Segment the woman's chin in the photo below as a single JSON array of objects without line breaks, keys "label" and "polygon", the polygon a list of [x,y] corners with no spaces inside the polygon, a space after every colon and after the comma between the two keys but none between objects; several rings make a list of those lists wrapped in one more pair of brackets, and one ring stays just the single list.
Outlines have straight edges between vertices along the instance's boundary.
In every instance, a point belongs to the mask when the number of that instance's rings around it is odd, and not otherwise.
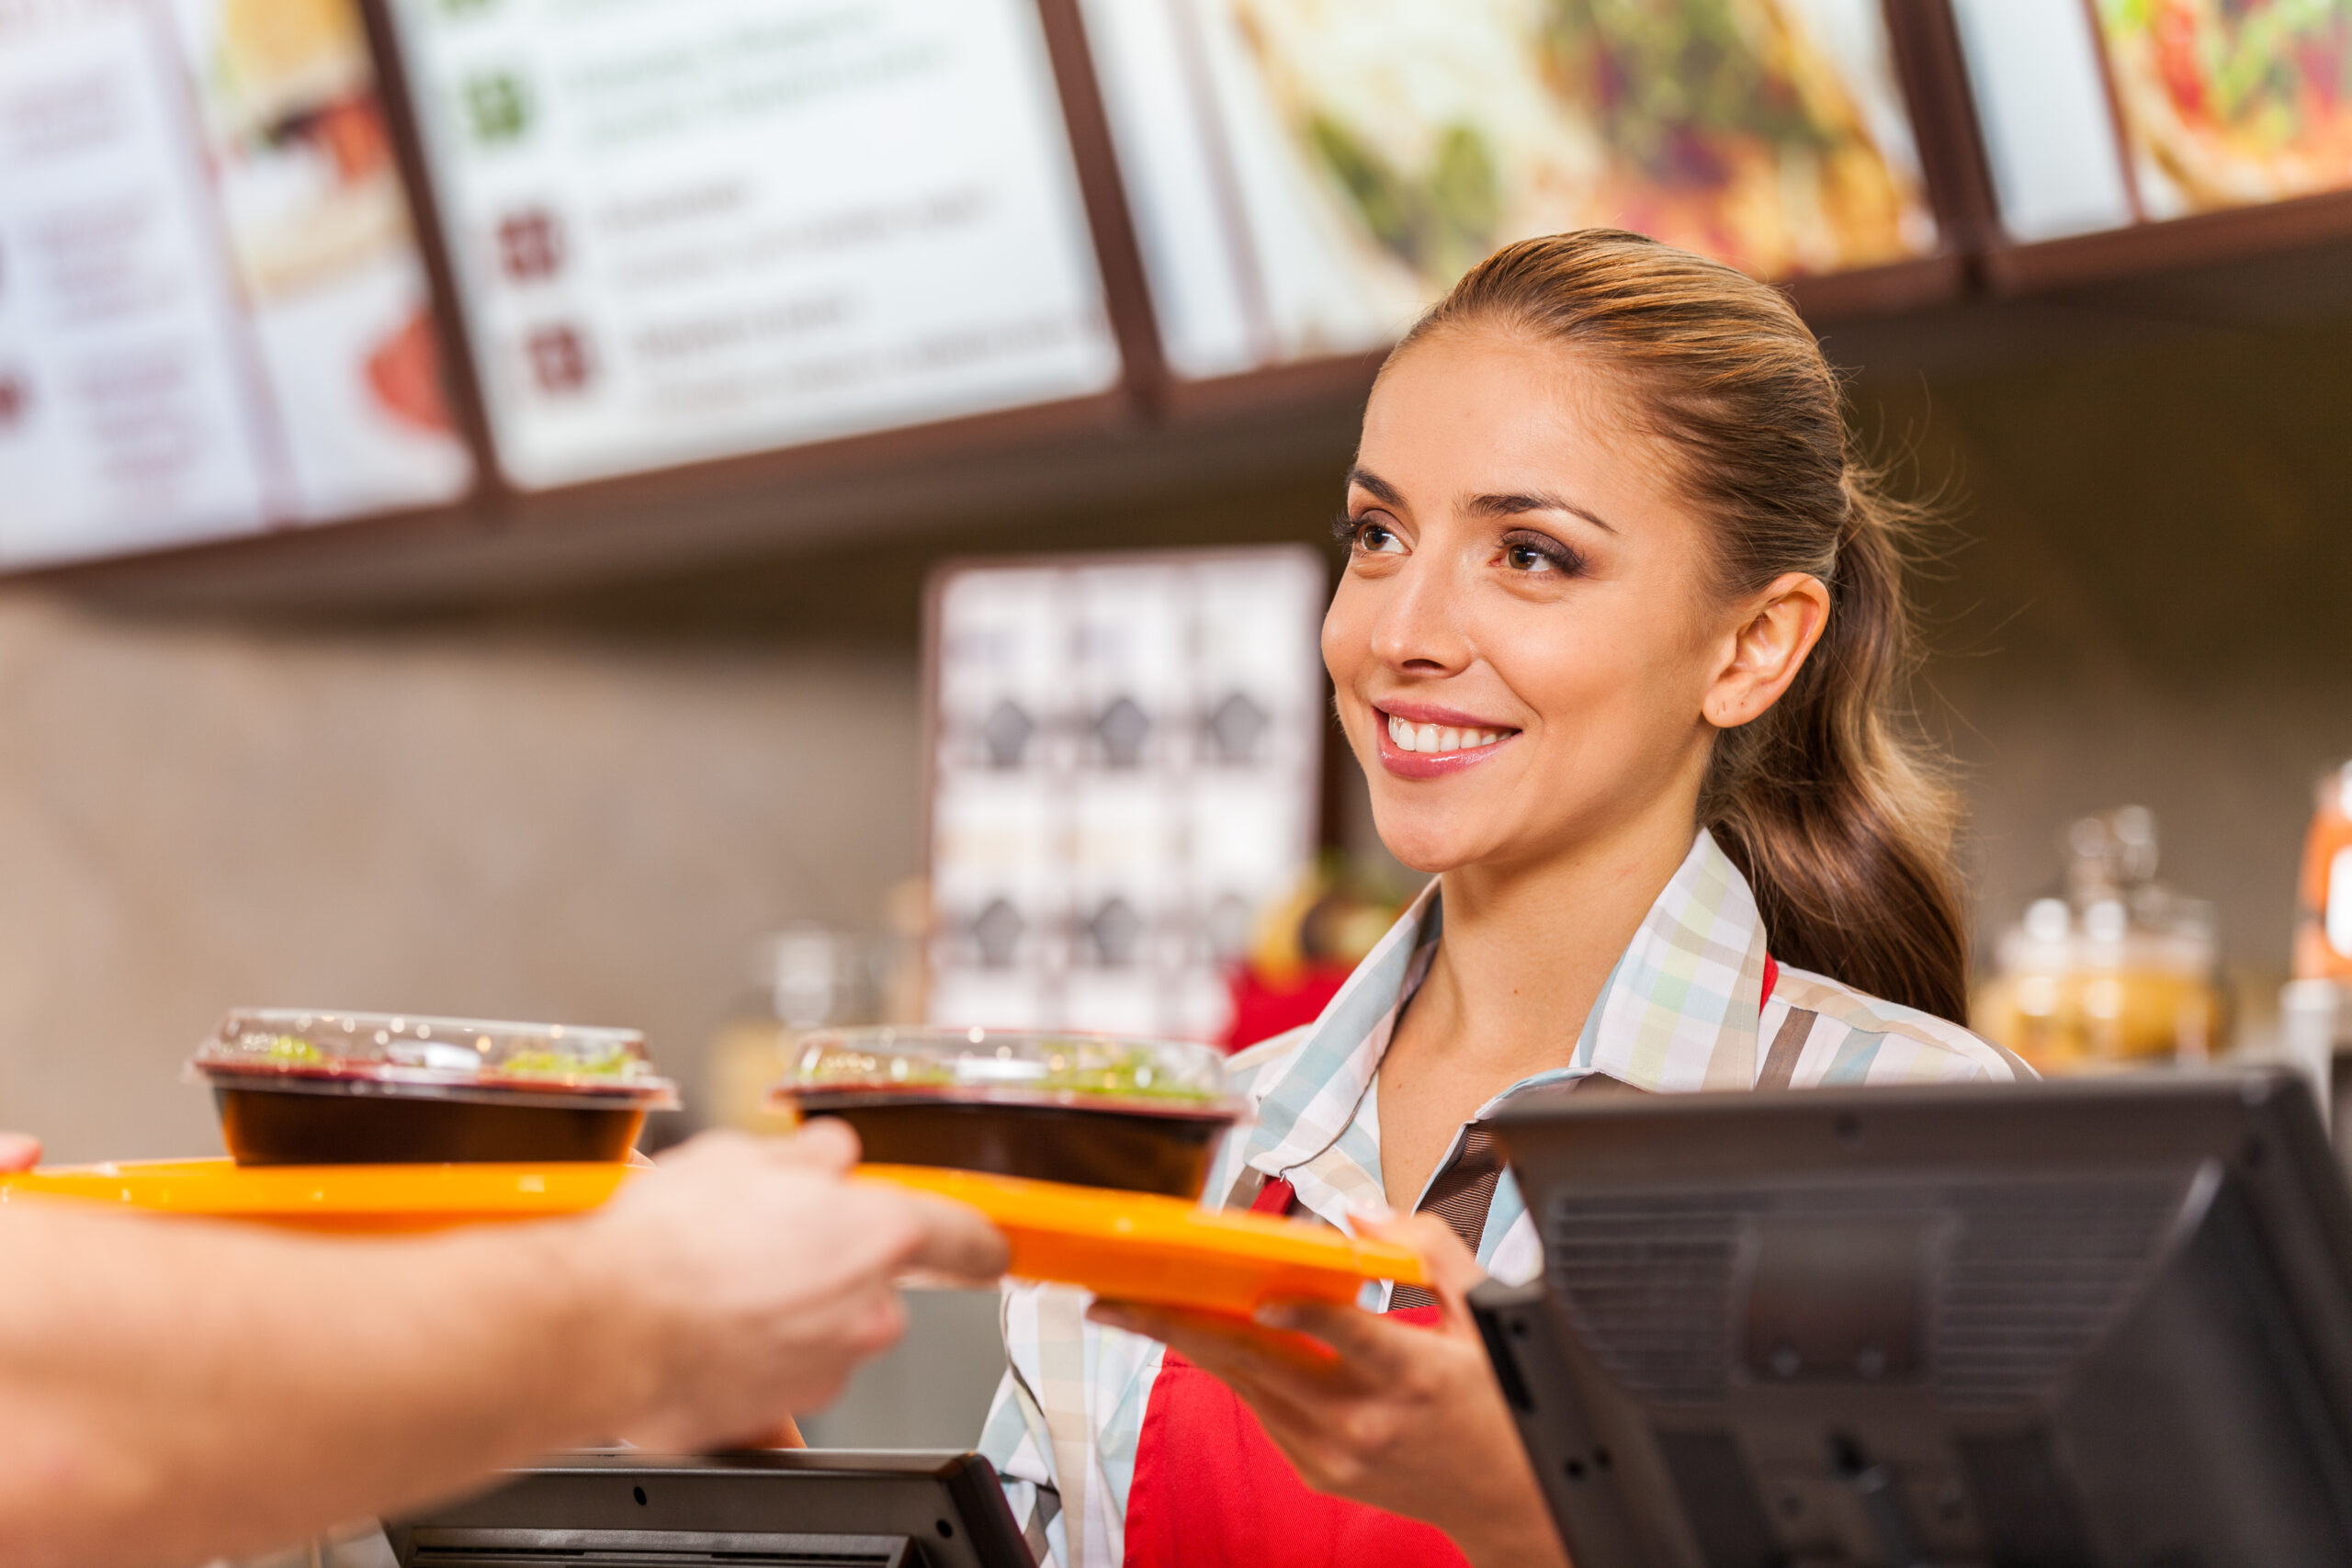
[{"label": "woman's chin", "polygon": [[1482,835],[1471,835],[1454,825],[1422,822],[1390,822],[1375,810],[1374,822],[1381,840],[1394,857],[1411,871],[1426,875],[1438,875],[1483,859],[1489,847]]}]

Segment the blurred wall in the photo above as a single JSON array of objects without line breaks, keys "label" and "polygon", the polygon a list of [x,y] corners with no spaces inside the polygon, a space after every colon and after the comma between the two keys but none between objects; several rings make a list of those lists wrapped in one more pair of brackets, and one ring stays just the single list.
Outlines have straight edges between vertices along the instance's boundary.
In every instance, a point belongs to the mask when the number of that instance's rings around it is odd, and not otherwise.
[{"label": "blurred wall", "polygon": [[920,869],[916,683],[911,651],[640,645],[527,627],[463,626],[346,632],[119,620],[22,592],[0,596],[0,1122],[40,1131],[63,1159],[172,1155],[218,1149],[207,1098],[177,1079],[186,1053],[227,1006],[267,1002],[616,1023],[643,1028],[665,1061],[689,1060],[737,998],[752,938],[792,917],[874,925],[888,885]]}]

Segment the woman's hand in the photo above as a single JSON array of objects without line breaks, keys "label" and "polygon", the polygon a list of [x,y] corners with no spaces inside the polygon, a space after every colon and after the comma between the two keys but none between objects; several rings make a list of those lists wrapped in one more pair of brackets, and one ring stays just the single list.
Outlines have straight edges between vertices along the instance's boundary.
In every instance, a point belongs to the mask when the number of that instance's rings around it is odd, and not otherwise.
[{"label": "woman's hand", "polygon": [[1396,1322],[1349,1305],[1317,1303],[1276,1303],[1260,1311],[1254,1323],[1221,1315],[1126,1303],[1098,1302],[1089,1314],[1097,1321],[1161,1340],[1229,1385],[1253,1409],[1264,1429],[1311,1487],[1430,1523],[1447,1533],[1478,1568],[1564,1568],[1566,1560],[1466,1303],[1467,1292],[1484,1278],[1476,1261],[1442,1220],[1423,1214],[1361,1224],[1366,1234],[1411,1247],[1422,1255],[1443,1314],[1433,1328]]},{"label": "woman's hand", "polygon": [[644,1364],[639,1404],[623,1416],[625,1435],[647,1446],[684,1452],[772,1431],[789,1410],[816,1408],[836,1397],[854,1365],[894,1343],[905,1326],[898,1282],[916,1270],[967,1280],[994,1278],[1006,1263],[1005,1241],[975,1210],[939,1200],[842,1179],[857,1159],[857,1140],[842,1123],[821,1120],[788,1140],[719,1134],[697,1137],[628,1184],[619,1198],[585,1222],[602,1309],[628,1321],[629,1351]]},{"label": "woman's hand", "polygon": [[42,1146],[39,1139],[25,1134],[0,1131],[0,1172],[19,1172],[31,1170],[39,1162]]}]

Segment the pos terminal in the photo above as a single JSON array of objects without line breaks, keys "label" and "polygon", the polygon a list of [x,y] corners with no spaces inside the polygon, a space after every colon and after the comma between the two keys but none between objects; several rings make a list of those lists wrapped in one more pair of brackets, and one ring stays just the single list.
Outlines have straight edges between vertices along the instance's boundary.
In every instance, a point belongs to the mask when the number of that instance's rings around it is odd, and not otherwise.
[{"label": "pos terminal", "polygon": [[2252,1568],[2352,1562],[2352,1204],[2301,1077],[2277,1073],[1519,1102],[1496,1125],[1543,1237],[1545,1272],[1529,1288],[1481,1287],[1473,1301],[1492,1362],[1577,1568],[1765,1568],[1769,1565]]}]

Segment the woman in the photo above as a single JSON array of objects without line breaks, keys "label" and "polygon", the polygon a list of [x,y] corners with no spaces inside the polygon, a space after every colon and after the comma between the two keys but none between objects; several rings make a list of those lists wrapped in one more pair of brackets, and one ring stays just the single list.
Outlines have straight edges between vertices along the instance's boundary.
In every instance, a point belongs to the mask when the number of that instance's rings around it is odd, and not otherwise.
[{"label": "woman", "polygon": [[1964,927],[1949,852],[1951,801],[1892,717],[1908,650],[1894,513],[1850,458],[1835,376],[1781,295],[1723,265],[1623,232],[1592,231],[1517,243],[1478,265],[1404,338],[1372,391],[1340,530],[1351,553],[1322,632],[1340,721],[1365,771],[1383,841],[1433,881],[1315,1023],[1234,1059],[1259,1119],[1223,1153],[1208,1199],[1412,1241],[1430,1258],[1435,1292],[1396,1291],[1387,1318],[1351,1307],[1272,1309],[1254,1325],[1024,1287],[1006,1298],[1011,1369],[984,1440],[1029,1529],[1062,1564],[1555,1564],[1564,1560],[1462,1300],[1481,1273],[1525,1280],[1539,1264],[1534,1227],[1481,1125],[1503,1100],[1543,1085],[1660,1090],[2009,1078],[2024,1069],[1962,1028]]}]

